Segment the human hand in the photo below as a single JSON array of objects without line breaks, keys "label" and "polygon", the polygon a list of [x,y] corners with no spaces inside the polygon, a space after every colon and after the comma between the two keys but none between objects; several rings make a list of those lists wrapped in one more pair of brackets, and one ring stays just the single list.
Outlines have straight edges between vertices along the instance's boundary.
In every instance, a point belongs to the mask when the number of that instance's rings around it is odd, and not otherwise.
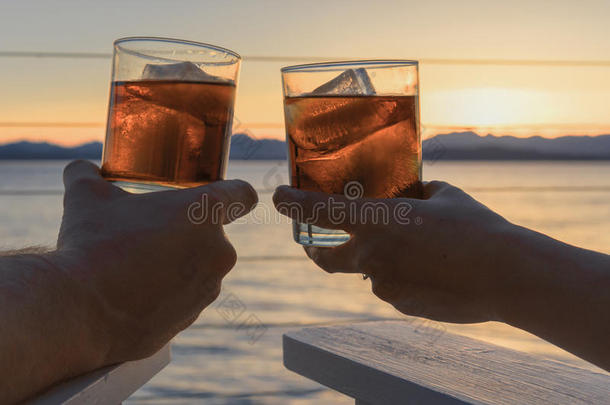
[{"label": "human hand", "polygon": [[[516,227],[459,189],[443,182],[432,181],[424,186],[424,199],[364,199],[352,200],[340,195],[333,195],[335,212],[329,212],[329,194],[304,191],[286,186],[278,187],[273,200],[280,212],[298,221],[333,229],[342,229],[351,234],[351,239],[342,245],[331,248],[304,246],[306,253],[315,263],[327,272],[363,273],[371,277],[373,293],[406,314],[453,322],[477,322],[498,318],[497,310],[511,275],[508,257],[515,252],[506,245]],[[361,213],[367,203],[383,209],[389,220],[383,221],[380,215],[354,216],[352,212]],[[398,203],[412,207],[408,221],[394,216]],[[301,208],[295,211],[295,202]]]},{"label": "human hand", "polygon": [[[223,225],[249,212],[257,204],[257,194],[250,185],[240,180],[221,181],[192,189],[164,191],[145,194],[130,194],[106,181],[100,176],[98,167],[86,161],[76,161],[67,166],[64,173],[65,194],[64,199],[64,213],[56,250],[50,260],[90,296],[93,327],[104,336],[107,343],[106,364],[146,357],[159,349],[176,334],[191,324],[203,309],[218,296],[222,279],[236,262],[236,253],[223,231]],[[196,224],[189,217],[188,213],[193,204],[208,215]]]}]

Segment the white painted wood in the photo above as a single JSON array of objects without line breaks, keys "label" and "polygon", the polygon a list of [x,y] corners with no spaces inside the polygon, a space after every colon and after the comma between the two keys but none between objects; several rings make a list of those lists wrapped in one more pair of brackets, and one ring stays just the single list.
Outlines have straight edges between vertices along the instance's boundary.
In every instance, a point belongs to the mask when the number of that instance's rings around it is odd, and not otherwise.
[{"label": "white painted wood", "polygon": [[412,322],[373,322],[305,329],[284,334],[284,364],[289,369],[356,399],[356,404],[536,404],[610,404],[610,374],[590,370],[501,347]]},{"label": "white painted wood", "polygon": [[75,378],[56,386],[39,396],[27,402],[28,405],[54,405],[58,404],[73,405],[119,404],[148,381],[170,362],[170,348],[168,344],[151,357],[141,360],[128,362],[103,368]]}]

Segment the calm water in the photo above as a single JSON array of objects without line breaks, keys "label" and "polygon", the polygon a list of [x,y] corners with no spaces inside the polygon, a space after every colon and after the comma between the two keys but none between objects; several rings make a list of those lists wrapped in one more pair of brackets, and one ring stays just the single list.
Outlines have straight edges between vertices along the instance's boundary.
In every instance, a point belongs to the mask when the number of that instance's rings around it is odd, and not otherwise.
[{"label": "calm water", "polygon": [[[275,186],[288,181],[286,162],[231,162],[228,177],[249,180],[259,192],[261,204],[247,222],[228,226],[227,233],[238,251],[239,259],[235,269],[227,276],[220,299],[205,311],[195,324],[173,340],[173,363],[130,398],[129,403],[286,404],[342,403],[353,404],[352,400],[285,370],[282,365],[281,336],[284,332],[301,326],[382,318],[402,318],[391,308],[371,295],[369,282],[356,275],[329,275],[319,270],[306,259],[300,247],[292,242],[290,224],[272,209],[271,192]],[[488,206],[515,223],[530,227],[572,244],[610,253],[610,162],[439,162],[424,166],[424,179],[443,179],[463,188]],[[0,161],[0,248],[8,249],[32,245],[53,245],[61,216],[61,171],[66,162],[40,162]],[[564,352],[528,334],[497,323],[463,326],[447,325],[449,330],[508,346],[587,366]],[[230,301],[239,302],[240,314],[228,313],[222,303]],[[245,322],[259,327],[239,328]]]}]

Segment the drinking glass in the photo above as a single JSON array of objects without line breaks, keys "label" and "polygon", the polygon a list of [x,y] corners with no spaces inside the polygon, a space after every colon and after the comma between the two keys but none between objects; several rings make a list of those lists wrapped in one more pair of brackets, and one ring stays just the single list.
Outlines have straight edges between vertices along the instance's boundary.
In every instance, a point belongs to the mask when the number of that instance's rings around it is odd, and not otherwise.
[{"label": "drinking glass", "polygon": [[131,37],[115,40],[107,128],[102,161],[102,174],[106,179],[131,192],[145,192],[163,189],[192,187],[223,179],[226,171],[231,132],[236,87],[241,59],[238,53],[213,45],[175,39],[144,37]]},{"label": "drinking glass", "polygon": [[[286,135],[289,152],[291,186],[299,189],[334,194],[343,194],[350,200],[366,197],[373,198],[421,197],[421,145],[419,120],[418,62],[405,60],[367,60],[309,64],[281,68],[283,86]],[[343,230],[333,230],[294,221],[294,240],[302,245],[321,246],[336,246],[348,240],[351,236]],[[347,212],[350,221],[359,221],[362,217],[360,212]],[[372,220],[384,221],[383,213],[378,212],[378,217]]]}]

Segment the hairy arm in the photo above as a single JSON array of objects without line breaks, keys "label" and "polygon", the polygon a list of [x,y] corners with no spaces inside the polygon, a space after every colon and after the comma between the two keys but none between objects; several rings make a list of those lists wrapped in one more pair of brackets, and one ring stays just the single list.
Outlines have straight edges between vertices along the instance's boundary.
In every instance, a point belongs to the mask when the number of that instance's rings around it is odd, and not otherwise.
[{"label": "hairy arm", "polygon": [[61,270],[55,267],[53,253],[38,253],[10,252],[0,256],[0,343],[0,403],[13,403],[41,390],[50,384],[102,366],[108,351],[107,340],[96,328],[98,322],[102,323],[100,309],[87,293],[70,281]]}]

